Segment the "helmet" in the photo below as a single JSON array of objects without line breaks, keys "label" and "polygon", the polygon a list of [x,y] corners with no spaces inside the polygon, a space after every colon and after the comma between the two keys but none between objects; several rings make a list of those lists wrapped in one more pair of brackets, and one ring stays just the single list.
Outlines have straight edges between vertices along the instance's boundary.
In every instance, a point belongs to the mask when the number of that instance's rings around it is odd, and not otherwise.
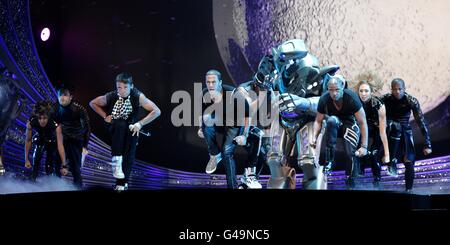
[{"label": "helmet", "polygon": [[258,66],[257,72],[254,76],[253,80],[254,82],[259,88],[264,89],[268,89],[272,88],[273,84],[272,82],[274,75],[275,67],[272,55],[265,55],[261,60]]}]

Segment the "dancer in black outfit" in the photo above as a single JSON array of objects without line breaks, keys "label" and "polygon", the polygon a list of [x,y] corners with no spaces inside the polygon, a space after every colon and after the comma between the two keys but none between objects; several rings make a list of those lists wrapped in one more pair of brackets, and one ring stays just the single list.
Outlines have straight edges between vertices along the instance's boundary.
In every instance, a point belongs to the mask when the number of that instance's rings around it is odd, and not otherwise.
[{"label": "dancer in black outfit", "polygon": [[[54,174],[59,177],[61,177],[59,161],[56,161],[56,152],[58,152],[63,166],[66,166],[65,152],[63,145],[63,140],[61,127],[52,119],[50,118],[51,114],[51,103],[47,101],[40,101],[35,104],[33,114],[27,122],[25,148],[25,168],[33,168],[31,178],[36,181],[40,168],[42,155],[46,151],[45,171],[47,175]],[[33,157],[33,164],[32,166],[29,160],[29,154],[32,144],[34,144]],[[31,134],[35,131],[34,135]]]},{"label": "dancer in black outfit", "polygon": [[414,176],[415,151],[412,128],[409,121],[412,112],[415,119],[425,139],[425,143],[423,151],[424,156],[432,153],[431,141],[428,129],[422,112],[418,100],[414,97],[405,92],[405,82],[400,78],[394,78],[391,83],[391,93],[384,95],[381,99],[384,103],[386,107],[387,120],[389,141],[390,157],[391,160],[388,167],[388,173],[393,176],[397,176],[397,167],[396,165],[399,160],[403,161],[405,166],[405,175],[406,191],[411,192],[413,188]]},{"label": "dancer in black outfit", "polygon": [[[368,126],[368,136],[373,140],[369,148],[369,154],[363,157],[356,159],[360,161],[361,173],[364,176],[364,169],[366,165],[371,165],[372,173],[374,179],[373,183],[374,187],[379,187],[381,176],[381,167],[380,160],[385,163],[389,162],[389,149],[386,131],[386,110],[384,105],[379,98],[374,95],[378,90],[382,88],[382,81],[378,79],[373,73],[363,73],[358,77],[355,89],[358,94],[366,115],[366,119]],[[382,160],[380,159],[382,152],[383,154]]]},{"label": "dancer in black outfit", "polygon": [[[322,127],[322,122],[327,114],[326,132],[325,135],[326,146],[325,159],[325,166],[324,171],[329,174],[334,164],[335,149],[337,136],[344,138],[344,146],[346,158],[345,163],[346,182],[347,188],[354,188],[355,184],[354,179],[358,174],[355,168],[356,157],[361,157],[367,155],[367,126],[365,113],[361,103],[357,95],[352,91],[348,89],[344,89],[345,85],[345,81],[343,77],[339,75],[334,75],[324,84],[328,91],[321,96],[318,104],[317,113],[314,125],[314,139],[317,139]],[[361,147],[357,150],[360,134],[361,136]]]},{"label": "dancer in black outfit", "polygon": [[57,88],[58,102],[54,106],[54,120],[61,125],[63,137],[63,143],[68,163],[69,170],[72,174],[74,184],[81,189],[83,185],[81,173],[82,155],[87,155],[87,148],[91,130],[90,131],[89,118],[87,112],[83,106],[73,100],[74,87],[68,84],[64,84]]}]

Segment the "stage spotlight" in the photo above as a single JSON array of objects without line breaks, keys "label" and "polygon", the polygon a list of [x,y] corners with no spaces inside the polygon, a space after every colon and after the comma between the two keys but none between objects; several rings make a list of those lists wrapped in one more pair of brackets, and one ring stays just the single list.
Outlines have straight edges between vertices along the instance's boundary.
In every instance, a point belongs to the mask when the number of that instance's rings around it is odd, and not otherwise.
[{"label": "stage spotlight", "polygon": [[47,28],[44,28],[41,32],[41,40],[43,41],[47,41],[49,39],[50,35],[50,29],[46,27]]}]

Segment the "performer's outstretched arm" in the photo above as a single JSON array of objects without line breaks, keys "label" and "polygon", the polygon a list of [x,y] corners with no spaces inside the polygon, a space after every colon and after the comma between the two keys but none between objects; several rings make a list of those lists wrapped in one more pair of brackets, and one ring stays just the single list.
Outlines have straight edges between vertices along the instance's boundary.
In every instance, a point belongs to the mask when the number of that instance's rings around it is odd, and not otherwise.
[{"label": "performer's outstretched arm", "polygon": [[93,100],[89,102],[90,107],[107,122],[110,123],[111,121],[111,116],[106,113],[102,107],[106,106],[107,104],[107,100],[105,95],[101,95],[103,96],[99,96]]},{"label": "performer's outstretched arm", "polygon": [[62,175],[67,175],[68,172],[67,167],[65,151],[63,144],[63,136],[61,126],[59,124],[55,130],[56,131],[57,145],[58,152],[61,160],[62,165],[61,166],[61,170],[60,170]]},{"label": "performer's outstretched arm", "polygon": [[32,141],[32,127],[29,121],[28,121],[26,125],[26,131],[25,136],[26,134],[25,145],[25,167],[27,168],[31,168],[32,166],[29,160],[29,157],[28,157],[30,149],[31,149]]},{"label": "performer's outstretched arm", "polygon": [[366,115],[364,109],[361,107],[355,114],[356,119],[359,125],[361,133],[361,146],[357,151],[359,155],[360,156],[364,156],[367,154],[368,140],[368,128],[366,119]]},{"label": "performer's outstretched arm", "polygon": [[135,136],[135,135],[139,136],[139,132],[142,127],[147,124],[151,122],[158,117],[161,113],[160,109],[149,99],[142,93],[141,93],[139,97],[139,102],[142,107],[149,112],[144,118],[137,122],[133,124],[129,125],[129,130],[133,132],[132,135]]},{"label": "performer's outstretched arm", "polygon": [[383,162],[386,163],[390,162],[390,158],[388,141],[386,131],[386,110],[384,105],[382,105],[378,111],[379,121],[379,133],[383,146],[384,151]]},{"label": "performer's outstretched arm", "polygon": [[139,121],[139,123],[143,126],[151,122],[160,116],[161,112],[157,105],[149,99],[142,93],[141,93],[139,97],[139,102],[142,107],[149,112],[144,118]]},{"label": "performer's outstretched arm", "polygon": [[419,127],[422,134],[425,140],[425,146],[424,144],[423,154],[426,155],[431,154],[432,152],[431,142],[430,137],[429,131],[425,120],[424,115],[420,107],[420,105],[417,99],[413,97],[409,100],[409,102],[411,106],[414,118]]},{"label": "performer's outstretched arm", "polygon": [[322,122],[324,119],[325,115],[319,112],[317,112],[316,117],[314,124],[314,131],[313,138],[314,142],[311,142],[311,145],[314,149],[316,146],[316,142],[322,128]]}]

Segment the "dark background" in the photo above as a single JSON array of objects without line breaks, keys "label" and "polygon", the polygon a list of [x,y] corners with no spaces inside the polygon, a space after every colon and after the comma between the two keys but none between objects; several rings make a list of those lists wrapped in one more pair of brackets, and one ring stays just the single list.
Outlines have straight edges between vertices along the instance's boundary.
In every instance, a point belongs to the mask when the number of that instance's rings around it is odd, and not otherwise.
[{"label": "dark background", "polygon": [[[222,61],[215,41],[212,18],[212,4],[210,0],[192,1],[176,1],[172,0],[138,1],[134,0],[126,1],[37,1],[31,0],[30,5],[31,19],[40,58],[51,82],[56,85],[62,82],[69,82],[76,86],[75,98],[88,109],[93,133],[101,139],[109,144],[110,140],[101,118],[88,107],[89,101],[115,88],[115,76],[125,70],[133,75],[135,86],[159,106],[162,112],[161,116],[143,129],[151,132],[152,137],[141,137],[136,157],[147,162],[174,168],[195,171],[203,171],[209,158],[203,140],[196,136],[197,127],[175,128],[170,121],[171,111],[178,104],[171,104],[170,100],[173,92],[179,90],[185,90],[193,95],[193,82],[204,82],[204,75],[206,71],[213,68],[222,71],[224,83],[231,83]],[[51,31],[50,39],[46,42],[40,41],[40,30],[47,25]]]},{"label": "dark background", "polygon": [[[152,137],[141,137],[136,158],[158,165],[182,170],[203,172],[208,156],[204,141],[197,137],[197,127],[174,127],[170,120],[172,109],[178,106],[170,101],[173,92],[180,90],[188,91],[193,96],[193,82],[203,82],[205,72],[210,69],[217,69],[222,71],[224,83],[232,84],[219,53],[215,38],[212,17],[212,2],[208,0],[182,1],[170,0],[89,1],[82,0],[60,1],[30,0],[31,19],[38,53],[49,78],[53,85],[68,81],[76,86],[75,98],[88,109],[93,133],[108,144],[110,140],[101,118],[88,107],[89,101],[115,88],[115,76],[124,71],[132,73],[136,87],[160,107],[162,114],[157,120],[144,128],[152,133]],[[450,112],[450,101],[448,97],[445,102],[426,115],[432,127],[431,132],[434,149],[433,156],[448,154]],[[414,122],[418,159],[424,158],[421,152],[423,140]],[[46,42],[40,41],[40,32],[43,27],[49,27],[51,31],[50,39]],[[244,156],[243,151],[239,150],[238,163],[242,162]],[[224,173],[221,168],[218,173]],[[338,154],[337,161],[341,159]]]}]

